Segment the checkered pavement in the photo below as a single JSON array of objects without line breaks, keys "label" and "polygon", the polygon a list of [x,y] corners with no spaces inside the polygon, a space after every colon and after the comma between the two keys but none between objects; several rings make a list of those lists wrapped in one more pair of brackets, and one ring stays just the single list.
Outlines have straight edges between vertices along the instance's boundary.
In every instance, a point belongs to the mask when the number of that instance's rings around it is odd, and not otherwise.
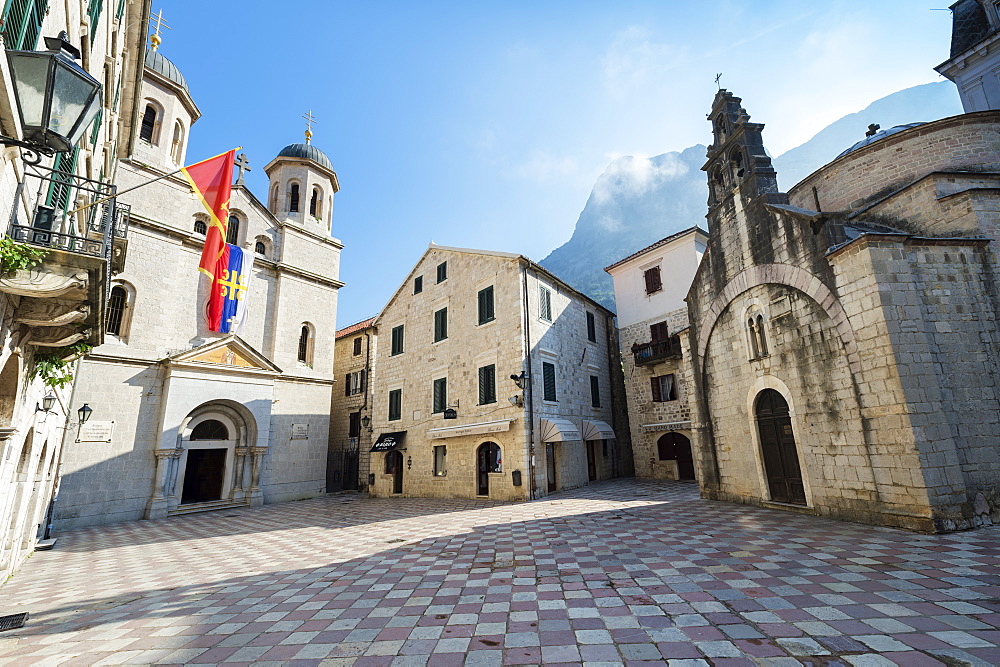
[{"label": "checkered pavement", "polygon": [[0,613],[32,612],[26,627],[0,634],[0,664],[126,664],[479,665],[561,664],[778,665],[1000,665],[1000,528],[933,536],[838,522],[810,516],[701,500],[693,483],[618,480],[562,493],[532,503],[508,504],[464,500],[374,499],[353,495],[78,530],[62,534],[54,551],[36,553],[0,591]]}]

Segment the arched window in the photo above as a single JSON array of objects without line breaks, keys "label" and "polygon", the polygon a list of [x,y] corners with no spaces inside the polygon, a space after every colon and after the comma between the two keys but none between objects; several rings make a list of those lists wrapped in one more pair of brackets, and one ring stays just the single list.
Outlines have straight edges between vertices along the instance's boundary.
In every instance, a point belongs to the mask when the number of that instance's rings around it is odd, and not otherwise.
[{"label": "arched window", "polygon": [[198,219],[196,219],[194,223],[194,232],[198,234],[205,235],[207,232],[207,225],[205,221]]},{"label": "arched window", "polygon": [[278,204],[278,184],[274,183],[271,187],[269,201],[269,208],[272,213],[276,212]]},{"label": "arched window", "polygon": [[748,348],[748,353],[751,359],[758,359],[766,357],[769,355],[766,332],[766,321],[759,306],[753,305],[746,312],[746,329]]},{"label": "arched window", "polygon": [[204,440],[229,440],[229,435],[228,430],[222,422],[212,419],[208,419],[197,424],[190,433],[189,440],[193,441]]},{"label": "arched window", "polygon": [[293,183],[290,185],[289,200],[289,212],[299,212],[299,187],[298,183]]},{"label": "arched window", "polygon": [[758,348],[760,356],[764,357],[768,356],[768,348],[766,338],[763,316],[759,313],[756,317],[756,328],[758,340]]},{"label": "arched window", "polygon": [[254,250],[256,255],[266,256],[266,245],[261,241],[256,241]]},{"label": "arched window", "polygon": [[239,218],[232,214],[229,218],[226,242],[233,245],[238,245],[240,222]]},{"label": "arched window", "polygon": [[300,363],[311,366],[313,362],[313,347],[314,339],[312,326],[308,323],[304,323],[301,328],[298,344],[297,359]]},{"label": "arched window", "polygon": [[318,187],[314,187],[312,193],[310,203],[310,215],[317,218],[322,218],[322,202],[320,190]]},{"label": "arched window", "polygon": [[116,285],[111,290],[107,308],[106,332],[117,336],[121,336],[123,319],[127,302],[127,293],[124,287],[120,285]]},{"label": "arched window", "polygon": [[154,136],[157,120],[157,111],[153,104],[147,104],[141,121],[140,138],[141,139],[150,143],[154,143]]},{"label": "arched window", "polygon": [[184,128],[179,120],[175,122],[175,123],[171,149],[171,157],[176,164],[180,164],[183,158],[182,150],[184,135]]},{"label": "arched window", "polygon": [[756,324],[752,315],[747,322],[747,327],[751,356],[752,359],[758,359],[761,355],[758,346],[758,342],[756,328]]}]

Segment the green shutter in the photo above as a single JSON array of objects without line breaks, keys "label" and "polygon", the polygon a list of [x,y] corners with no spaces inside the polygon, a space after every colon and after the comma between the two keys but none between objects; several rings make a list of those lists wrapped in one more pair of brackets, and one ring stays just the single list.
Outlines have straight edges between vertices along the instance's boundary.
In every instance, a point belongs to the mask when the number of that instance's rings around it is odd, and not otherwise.
[{"label": "green shutter", "polygon": [[448,338],[447,323],[447,308],[443,308],[443,309],[436,311],[434,315],[434,342],[435,342]]},{"label": "green shutter", "polygon": [[103,109],[99,109],[97,114],[94,120],[93,127],[91,135],[91,141],[92,147],[96,147],[99,137],[100,130],[103,113]]},{"label": "green shutter", "polygon": [[103,6],[103,0],[90,0],[88,8],[90,39],[91,44],[93,44],[96,38],[97,30],[97,26]]},{"label": "green shutter", "polygon": [[494,308],[494,289],[492,285],[479,291],[478,296],[478,321],[480,325],[491,321],[495,319]]},{"label": "green shutter", "polygon": [[490,365],[479,368],[478,372],[479,388],[479,405],[495,403],[496,399],[495,374],[495,365]]},{"label": "green shutter", "polygon": [[116,12],[116,18],[121,19],[122,15],[123,16],[126,4],[125,0],[120,0]]},{"label": "green shutter", "polygon": [[401,419],[401,389],[389,391],[388,420],[391,421]]},{"label": "green shutter", "polygon": [[46,201],[46,205],[65,212],[69,210],[74,176],[80,148],[76,145],[71,153],[63,152],[57,153],[53,163],[53,173]]},{"label": "green shutter", "polygon": [[37,46],[42,24],[48,8],[48,0],[7,0],[4,7],[2,32],[6,48],[12,50],[34,50]]},{"label": "green shutter", "polygon": [[600,399],[599,380],[598,376],[590,376],[591,391],[592,397],[592,406],[597,408],[601,407]]},{"label": "green shutter", "polygon": [[393,328],[391,338],[391,355],[395,355],[403,353],[404,349],[404,325],[400,325]]},{"label": "green shutter", "polygon": [[442,378],[433,381],[433,413],[439,413],[444,411],[447,405],[447,378]]},{"label": "green shutter", "polygon": [[552,363],[543,362],[543,399],[546,401],[557,401],[555,377],[555,367]]}]

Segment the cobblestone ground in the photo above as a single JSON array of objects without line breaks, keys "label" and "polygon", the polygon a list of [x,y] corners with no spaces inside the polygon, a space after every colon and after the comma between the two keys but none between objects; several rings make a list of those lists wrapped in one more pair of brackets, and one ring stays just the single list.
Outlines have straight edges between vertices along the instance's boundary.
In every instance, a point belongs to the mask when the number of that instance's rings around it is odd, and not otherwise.
[{"label": "cobblestone ground", "polygon": [[693,484],[614,481],[524,504],[347,496],[66,532],[53,551],[37,553],[0,591],[0,614],[30,611],[26,627],[0,634],[0,664],[182,663],[246,663],[390,665],[613,664],[728,665],[1000,665],[1000,527],[935,537],[701,500]]}]

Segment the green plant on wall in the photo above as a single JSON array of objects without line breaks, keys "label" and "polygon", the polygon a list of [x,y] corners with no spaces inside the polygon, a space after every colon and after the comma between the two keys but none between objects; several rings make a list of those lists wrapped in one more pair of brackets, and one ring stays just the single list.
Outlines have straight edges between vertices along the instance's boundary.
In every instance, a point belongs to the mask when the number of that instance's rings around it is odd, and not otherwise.
[{"label": "green plant on wall", "polygon": [[43,383],[47,386],[54,389],[64,387],[74,380],[71,368],[74,361],[92,350],[92,346],[85,343],[79,342],[72,345],[53,349],[42,353],[36,353],[34,359],[33,377],[42,379]]},{"label": "green plant on wall", "polygon": [[4,236],[0,241],[0,273],[11,273],[33,267],[42,261],[47,253],[23,243],[19,243],[8,237]]}]

